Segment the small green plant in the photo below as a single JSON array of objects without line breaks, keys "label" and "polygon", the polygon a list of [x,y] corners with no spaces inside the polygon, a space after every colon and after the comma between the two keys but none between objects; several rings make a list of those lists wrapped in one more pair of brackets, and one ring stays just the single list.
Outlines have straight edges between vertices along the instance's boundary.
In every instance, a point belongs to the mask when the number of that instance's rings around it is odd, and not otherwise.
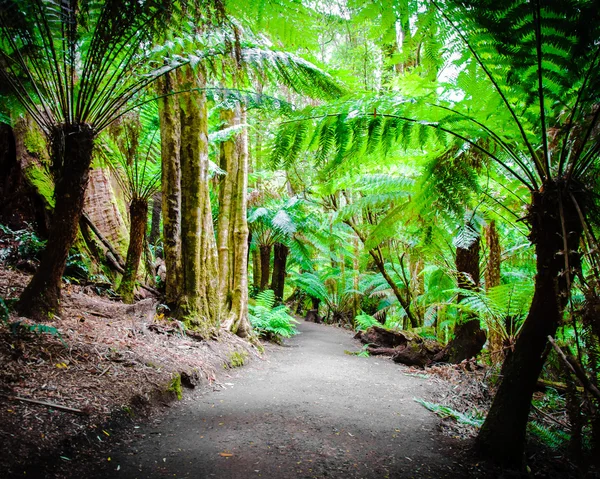
[{"label": "small green plant", "polygon": [[179,374],[175,374],[168,386],[167,391],[167,392],[171,392],[175,394],[178,400],[181,400],[183,395],[182,390],[181,375]]},{"label": "small green plant", "polygon": [[372,316],[363,313],[358,315],[354,318],[355,322],[355,329],[358,331],[363,331],[373,326],[383,326],[377,319]]},{"label": "small green plant", "polygon": [[228,365],[230,368],[234,368],[243,366],[246,362],[248,355],[245,351],[231,351],[228,356]]},{"label": "small green plant", "polygon": [[255,305],[249,305],[249,319],[254,329],[259,336],[278,342],[283,338],[288,338],[298,333],[294,325],[298,322],[288,314],[288,308],[284,305],[274,307],[275,297],[273,290],[265,290],[257,295]]},{"label": "small green plant", "polygon": [[63,277],[66,281],[78,283],[87,281],[90,277],[89,259],[84,255],[72,250],[68,256]]},{"label": "small green plant", "polygon": [[483,423],[484,419],[479,413],[462,413],[448,406],[432,403],[415,397],[415,401],[442,418],[451,418],[462,424],[465,424],[479,429]]},{"label": "small green plant", "polygon": [[570,437],[570,435],[566,432],[557,428],[548,426],[535,421],[530,421],[528,424],[528,432],[537,438],[542,443],[552,449],[558,449],[568,444]]},{"label": "small green plant", "polygon": [[63,339],[58,329],[55,327],[37,323],[30,324],[19,321],[10,322],[9,317],[9,309],[5,301],[0,297],[0,322],[9,328],[12,335],[16,336],[22,331],[39,334],[48,334],[57,338],[65,347],[69,347]]},{"label": "small green plant", "polygon": [[359,357],[369,357],[370,355],[369,351],[368,350],[369,344],[365,344],[359,351],[354,351],[344,350],[344,353],[350,355],[355,355]]}]

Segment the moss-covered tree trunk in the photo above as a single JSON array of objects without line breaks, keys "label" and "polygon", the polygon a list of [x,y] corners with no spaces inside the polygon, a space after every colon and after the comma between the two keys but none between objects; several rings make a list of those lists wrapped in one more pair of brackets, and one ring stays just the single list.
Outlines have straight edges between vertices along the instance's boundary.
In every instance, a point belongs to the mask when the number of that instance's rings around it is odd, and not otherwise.
[{"label": "moss-covered tree trunk", "polygon": [[283,301],[287,263],[287,258],[289,253],[289,249],[285,244],[277,242],[274,246],[273,273],[272,271],[271,289],[274,291],[276,301],[281,302]]},{"label": "moss-covered tree trunk", "polygon": [[[221,295],[222,313],[223,320],[222,327],[244,337],[250,335],[251,329],[248,318],[248,241],[249,231],[247,221],[248,152],[247,132],[245,128],[239,135],[222,143],[220,153],[220,168],[226,172],[219,185],[218,249],[219,263],[219,291]],[[226,127],[237,126],[245,123],[245,115],[239,106],[232,110],[221,110],[221,119]]]},{"label": "moss-covered tree trunk", "polygon": [[[541,190],[534,193],[528,216],[531,227],[531,241],[535,244],[537,270],[533,300],[527,317],[518,336],[513,352],[509,355],[503,368],[504,375],[489,412],[477,438],[476,444],[480,453],[487,458],[508,467],[523,467],[527,424],[532,398],[538,378],[546,358],[547,336],[554,336],[563,316],[568,300],[574,271],[580,268],[579,247],[582,231],[579,214],[565,185],[546,181]],[[579,200],[579,205],[585,204]]]},{"label": "moss-covered tree trunk", "polygon": [[186,66],[177,72],[181,90],[195,89],[178,95],[181,127],[181,148],[180,152],[181,170],[181,194],[182,202],[181,229],[183,276],[181,295],[178,300],[177,315],[186,322],[188,326],[209,333],[220,325],[220,314],[218,260],[209,192],[208,164],[208,120],[206,95],[204,91],[206,84],[203,72]]},{"label": "moss-covered tree trunk", "polygon": [[94,130],[86,124],[77,124],[73,125],[62,125],[51,132],[53,162],[57,172],[55,192],[55,206],[48,237],[48,246],[45,250],[38,268],[32,279],[22,294],[17,305],[18,312],[22,315],[40,320],[48,319],[59,312],[59,304],[61,289],[61,281],[68,253],[76,237],[88,180],[95,134]]},{"label": "moss-covered tree trunk", "polygon": [[126,259],[125,268],[120,285],[117,291],[121,296],[124,302],[130,304],[134,302],[134,291],[140,262],[144,246],[144,240],[147,227],[148,205],[148,200],[144,198],[133,198],[129,206],[130,218],[130,239]]},{"label": "moss-covered tree trunk", "polygon": [[174,74],[170,72],[157,80],[158,92],[160,96],[158,103],[161,143],[161,158],[162,172],[161,177],[162,199],[163,233],[163,247],[166,270],[165,290],[166,302],[171,305],[176,305],[181,292],[182,271],[181,256],[181,176],[180,153],[180,139],[181,131],[177,101],[175,96],[169,94],[174,91]]}]

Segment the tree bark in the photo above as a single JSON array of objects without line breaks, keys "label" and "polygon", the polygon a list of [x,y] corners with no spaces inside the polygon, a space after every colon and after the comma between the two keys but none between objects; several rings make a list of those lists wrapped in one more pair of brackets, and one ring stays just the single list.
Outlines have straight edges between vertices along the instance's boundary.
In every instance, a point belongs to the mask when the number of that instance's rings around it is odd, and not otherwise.
[{"label": "tree bark", "polygon": [[[464,360],[477,356],[481,352],[486,340],[485,332],[480,328],[480,321],[478,317],[470,314],[465,317],[461,316],[455,327],[454,337],[448,344],[444,351],[443,358],[451,363],[459,363]],[[480,245],[480,239],[479,236],[469,248],[463,248],[457,247],[455,260],[457,272],[457,280],[459,288],[469,290],[478,288],[480,281],[480,269],[479,265]],[[463,299],[463,295],[459,294],[457,300],[459,302]]]},{"label": "tree bark", "polygon": [[579,268],[579,245],[582,229],[578,214],[567,188],[547,180],[541,190],[534,193],[528,217],[531,227],[531,241],[535,244],[537,273],[532,304],[515,345],[513,353],[508,357],[503,368],[504,376],[489,412],[477,438],[476,446],[480,454],[506,467],[523,467],[527,422],[533,393],[546,357],[547,336],[554,336],[568,301],[573,270]]},{"label": "tree bark", "polygon": [[[485,287],[486,291],[501,284],[501,246],[495,220],[491,220],[485,229],[485,237],[488,250],[488,254],[485,275]],[[492,360],[497,363],[505,359],[503,339],[501,334],[499,334],[495,328],[488,328],[489,348]]]},{"label": "tree bark", "polygon": [[285,283],[287,260],[289,252],[289,248],[285,245],[281,243],[275,243],[274,248],[274,256],[272,277],[271,284],[271,288],[274,292],[276,301],[281,302],[283,301],[283,296]]},{"label": "tree bark", "polygon": [[270,267],[271,245],[260,245],[259,249],[260,251],[260,289],[263,290],[267,289],[269,280]]},{"label": "tree bark", "polygon": [[178,316],[185,321],[190,328],[199,330],[206,335],[214,331],[220,323],[220,305],[218,299],[218,259],[213,227],[212,213],[209,193],[208,162],[208,120],[206,95],[204,91],[206,84],[203,72],[194,70],[190,67],[184,67],[178,71],[181,86],[194,87],[194,91],[179,94],[179,101],[181,128],[181,148],[180,152],[181,172],[182,219],[181,226],[183,275],[182,294],[179,299],[177,308]]},{"label": "tree bark", "polygon": [[155,245],[160,235],[160,225],[162,209],[162,196],[161,192],[156,192],[152,198],[152,211],[151,224],[150,231],[148,239],[149,244]]},{"label": "tree bark", "polygon": [[48,237],[48,243],[37,271],[19,299],[17,310],[22,315],[39,320],[51,319],[54,314],[58,314],[61,289],[61,281],[69,250],[73,243],[77,234],[88,179],[94,141],[96,134],[90,126],[85,124],[63,125],[51,132],[53,160],[57,173],[55,192],[56,202]]},{"label": "tree bark", "polygon": [[259,249],[255,248],[251,250],[252,267],[253,275],[253,285],[256,290],[260,289],[261,283],[261,262],[260,253]]},{"label": "tree bark", "polygon": [[[219,193],[218,243],[219,265],[219,288],[223,312],[222,328],[232,331],[242,337],[248,336],[252,330],[248,318],[248,243],[249,231],[247,221],[248,153],[247,131],[245,128],[239,135],[221,144],[221,169],[227,172],[220,184]],[[245,124],[245,114],[239,105],[233,110],[222,110],[221,118],[225,123],[225,127]]]},{"label": "tree bark", "polygon": [[163,250],[166,269],[165,292],[167,304],[176,305],[178,301],[182,279],[181,246],[181,183],[180,142],[181,128],[177,106],[176,97],[170,94],[174,91],[173,84],[173,73],[168,73],[157,80],[158,92],[160,97],[158,102],[161,142],[161,158],[162,172],[161,177],[162,199],[163,233]]},{"label": "tree bark", "polygon": [[148,203],[147,199],[139,198],[133,198],[129,207],[130,215],[130,238],[124,272],[120,285],[117,292],[122,298],[125,303],[132,304],[134,301],[134,290],[141,258],[143,251],[145,234],[146,234],[148,210]]}]

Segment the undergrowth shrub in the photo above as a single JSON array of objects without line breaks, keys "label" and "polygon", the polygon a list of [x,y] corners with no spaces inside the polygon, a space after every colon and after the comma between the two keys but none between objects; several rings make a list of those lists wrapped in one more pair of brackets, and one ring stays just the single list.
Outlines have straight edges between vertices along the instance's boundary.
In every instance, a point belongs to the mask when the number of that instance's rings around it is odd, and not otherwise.
[{"label": "undergrowth shrub", "polygon": [[0,297],[0,323],[9,328],[10,331],[13,336],[17,336],[23,332],[39,334],[47,334],[57,338],[65,347],[69,347],[63,339],[59,331],[56,327],[38,323],[27,323],[19,320],[10,322],[10,314],[9,309],[5,301]]},{"label": "undergrowth shrub", "polygon": [[278,342],[283,338],[290,337],[298,333],[294,325],[298,322],[288,314],[288,310],[286,306],[282,305],[274,307],[275,297],[273,290],[266,290],[257,294],[254,306],[249,304],[249,318],[252,325],[257,334],[261,337]]}]

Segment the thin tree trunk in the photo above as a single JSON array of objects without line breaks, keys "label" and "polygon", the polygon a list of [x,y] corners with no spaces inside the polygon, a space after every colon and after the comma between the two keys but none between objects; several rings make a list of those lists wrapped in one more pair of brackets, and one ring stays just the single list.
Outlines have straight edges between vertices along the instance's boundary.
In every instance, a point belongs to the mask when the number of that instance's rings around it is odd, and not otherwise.
[{"label": "thin tree trunk", "polygon": [[[491,220],[485,229],[485,237],[488,250],[488,255],[485,273],[485,288],[487,292],[492,288],[500,285],[501,281],[501,246],[495,220]],[[489,342],[489,351],[494,362],[498,363],[505,358],[503,339],[496,328],[489,328],[488,334]]]},{"label": "thin tree trunk", "polygon": [[45,250],[38,268],[32,279],[22,294],[16,307],[20,314],[40,320],[51,319],[54,314],[58,314],[61,289],[61,280],[69,250],[75,240],[82,211],[85,192],[88,180],[95,134],[92,128],[85,124],[59,126],[52,133],[53,162],[59,173],[55,189],[55,207],[48,237],[48,246]]},{"label": "thin tree trunk", "polygon": [[[446,357],[448,362],[456,364],[466,359],[470,359],[480,353],[486,339],[485,333],[480,326],[480,321],[477,316],[469,315],[464,318],[461,317],[455,326],[454,337],[447,345],[444,356]],[[456,247],[456,263],[458,287],[462,289],[472,290],[479,287],[480,279],[480,269],[479,265],[480,243],[480,238],[478,237],[469,248]],[[459,302],[465,297],[459,293],[457,300]]]},{"label": "thin tree trunk", "polygon": [[171,305],[175,305],[181,293],[182,272],[181,255],[181,176],[180,153],[180,138],[181,130],[177,106],[176,97],[169,94],[174,91],[173,82],[173,74],[169,73],[157,80],[158,90],[160,97],[158,101],[158,109],[160,125],[161,145],[161,157],[162,173],[161,177],[162,199],[163,233],[163,247],[166,270],[165,289],[166,302]]},{"label": "thin tree trunk", "polygon": [[130,212],[130,239],[124,273],[119,287],[117,293],[121,295],[123,302],[130,304],[134,302],[134,290],[141,258],[143,252],[144,242],[147,227],[148,205],[147,199],[139,198],[134,198],[131,202],[129,210]]},{"label": "thin tree trunk", "polygon": [[260,252],[258,248],[254,248],[251,252],[252,261],[253,275],[253,285],[256,290],[261,289],[261,261]]},{"label": "thin tree trunk", "polygon": [[162,196],[161,192],[156,192],[152,198],[152,211],[151,224],[150,231],[148,239],[149,244],[155,245],[160,235],[160,225],[162,209]]},{"label": "thin tree trunk", "polygon": [[[420,326],[418,319],[413,313],[411,309],[411,304],[410,291],[405,297],[386,269],[381,249],[378,246],[377,248],[369,250],[369,253],[373,259],[377,268],[389,286],[405,312],[410,324],[414,329]],[[365,237],[355,224],[351,221],[345,221],[353,230],[364,246],[366,239]]]},{"label": "thin tree trunk", "polygon": [[261,273],[260,276],[260,289],[263,290],[267,289],[269,280],[270,267],[271,245],[260,245],[260,269]]},{"label": "thin tree trunk", "polygon": [[[531,225],[531,241],[535,244],[537,273],[534,294],[530,310],[515,344],[514,351],[507,359],[503,368],[504,376],[489,412],[477,438],[476,447],[482,455],[507,467],[523,467],[527,420],[536,383],[546,358],[547,336],[554,337],[567,303],[574,269],[580,267],[578,253],[582,229],[578,214],[569,195],[565,193],[553,182],[546,182],[541,191],[534,193],[528,218]],[[564,254],[565,248],[570,254]]]},{"label": "thin tree trunk", "polygon": [[[221,167],[227,174],[221,181],[219,193],[218,243],[219,249],[219,287],[224,318],[222,328],[230,330],[242,337],[248,336],[252,330],[248,318],[248,242],[249,232],[247,220],[248,154],[247,132],[245,128],[238,136],[221,144]],[[223,110],[220,115],[226,126],[245,124],[245,114],[238,105],[235,110]]]},{"label": "thin tree trunk", "polygon": [[191,327],[209,334],[220,324],[220,305],[218,299],[218,257],[214,233],[208,181],[208,123],[206,95],[204,91],[206,84],[202,71],[194,71],[189,67],[183,67],[178,73],[182,83],[195,86],[198,90],[180,94],[179,99],[181,126],[181,146],[180,159],[181,163],[182,219],[181,225],[183,273],[182,294],[178,302],[178,315]]},{"label": "thin tree trunk", "polygon": [[283,296],[285,283],[287,260],[289,252],[289,248],[285,245],[281,243],[275,243],[274,248],[274,256],[272,277],[271,284],[271,288],[274,292],[276,301],[281,302],[283,301]]}]

